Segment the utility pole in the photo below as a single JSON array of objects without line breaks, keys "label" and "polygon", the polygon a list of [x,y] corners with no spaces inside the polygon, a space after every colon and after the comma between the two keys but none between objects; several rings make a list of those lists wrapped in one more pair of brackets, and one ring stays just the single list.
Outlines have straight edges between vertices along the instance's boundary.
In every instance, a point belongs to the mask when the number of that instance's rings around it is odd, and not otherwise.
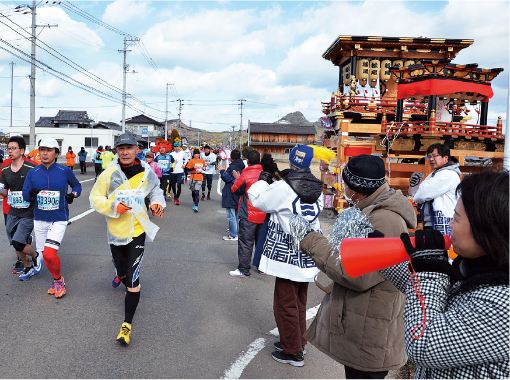
[{"label": "utility pole", "polygon": [[198,130],[198,141],[197,146],[200,146],[200,130]]},{"label": "utility pole", "polygon": [[169,84],[167,82],[166,87],[166,103],[165,120],[165,131],[164,140],[167,140],[168,138],[168,88]]},{"label": "utility pole", "polygon": [[181,133],[181,117],[182,103],[182,99],[178,99],[179,103],[179,119],[178,130],[180,136]]},{"label": "utility pole", "polygon": [[235,144],[235,130],[236,126],[234,124],[232,127],[232,137],[234,141],[234,146]]},{"label": "utility pole", "polygon": [[240,103],[241,116],[240,129],[240,146],[242,149],[243,139],[243,135],[242,137],[243,131],[242,119],[243,109],[243,102],[247,101],[244,99],[239,99]]},{"label": "utility pole", "polygon": [[122,110],[122,133],[125,134],[125,118],[126,96],[126,75],[129,68],[129,64],[126,64],[126,58],[127,52],[129,52],[132,50],[127,50],[127,47],[131,45],[131,43],[138,42],[140,39],[136,37],[127,39],[129,38],[124,37],[124,46],[123,50],[118,50],[118,52],[122,52],[124,60],[123,61],[123,87]]},{"label": "utility pole", "polygon": [[11,98],[10,115],[10,126],[12,129],[12,118],[13,100],[13,72],[15,63],[13,62],[10,63],[11,67]]},{"label": "utility pole", "polygon": [[34,0],[31,7],[32,15],[31,38],[32,42],[31,49],[31,58],[30,93],[30,132],[29,139],[30,149],[34,149],[36,143],[35,140],[35,85],[36,69],[35,65],[36,45],[36,1]]}]

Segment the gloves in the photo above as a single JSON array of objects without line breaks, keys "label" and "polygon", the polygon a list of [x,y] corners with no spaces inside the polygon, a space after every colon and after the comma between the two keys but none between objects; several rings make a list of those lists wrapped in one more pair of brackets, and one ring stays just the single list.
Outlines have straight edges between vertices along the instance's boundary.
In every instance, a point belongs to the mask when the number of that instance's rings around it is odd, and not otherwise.
[{"label": "gloves", "polygon": [[74,200],[75,196],[74,193],[70,193],[65,195],[65,198],[68,204],[72,204]]},{"label": "gloves", "polygon": [[115,207],[116,211],[120,214],[124,214],[128,211],[132,209],[132,208],[128,206],[128,205],[123,202],[119,202]]},{"label": "gloves", "polygon": [[268,172],[264,171],[262,171],[259,176],[258,180],[261,181],[261,180],[266,182],[270,185],[274,182],[276,181],[276,177],[272,174]]},{"label": "gloves", "polygon": [[163,210],[161,205],[157,204],[154,204],[150,206],[152,210],[155,214],[157,216],[162,218],[163,214]]},{"label": "gloves", "polygon": [[443,235],[438,230],[416,230],[415,235],[415,242],[416,248],[412,246],[408,233],[402,233],[400,238],[406,250],[411,259],[412,268],[417,272],[436,272],[448,274],[450,273],[451,268],[448,262],[447,255],[445,251],[445,243]]},{"label": "gloves", "polygon": [[39,192],[41,191],[40,189],[32,188],[31,190],[30,188],[29,195],[32,197],[36,197]]}]

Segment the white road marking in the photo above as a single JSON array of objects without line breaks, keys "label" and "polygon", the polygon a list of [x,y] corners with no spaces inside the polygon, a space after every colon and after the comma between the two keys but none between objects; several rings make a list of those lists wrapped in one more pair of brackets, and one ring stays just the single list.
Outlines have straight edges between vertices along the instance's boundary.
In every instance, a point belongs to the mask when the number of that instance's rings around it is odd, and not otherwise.
[{"label": "white road marking", "polygon": [[[263,338],[258,338],[248,346],[246,350],[244,350],[225,372],[222,379],[239,379],[241,375],[244,370],[255,356],[266,346],[267,340]],[[320,306],[318,305],[314,307],[307,310],[306,315],[307,320],[314,318]],[[279,337],[278,327],[269,332],[269,334],[274,336]]]},{"label": "white road marking", "polygon": [[92,179],[89,179],[85,180],[79,182],[82,183],[90,181],[95,180],[95,178],[90,178]]},{"label": "white road marking", "polygon": [[68,225],[77,220],[78,220],[83,217],[95,211],[93,210],[95,209],[90,209],[72,218],[68,221]]}]

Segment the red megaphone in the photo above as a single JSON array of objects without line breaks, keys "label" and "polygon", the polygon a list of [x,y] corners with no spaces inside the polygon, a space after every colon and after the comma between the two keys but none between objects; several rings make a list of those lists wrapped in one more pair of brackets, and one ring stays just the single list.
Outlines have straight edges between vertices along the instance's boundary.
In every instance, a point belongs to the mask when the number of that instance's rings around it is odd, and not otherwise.
[{"label": "red megaphone", "polygon": [[[409,257],[400,238],[346,238],[342,241],[340,250],[341,254],[341,261],[345,271],[352,279],[362,275],[370,273],[396,265],[409,260]],[[451,241],[448,235],[443,235],[445,240],[445,250],[449,249],[451,245]],[[415,247],[415,237],[410,237],[411,242]]]}]

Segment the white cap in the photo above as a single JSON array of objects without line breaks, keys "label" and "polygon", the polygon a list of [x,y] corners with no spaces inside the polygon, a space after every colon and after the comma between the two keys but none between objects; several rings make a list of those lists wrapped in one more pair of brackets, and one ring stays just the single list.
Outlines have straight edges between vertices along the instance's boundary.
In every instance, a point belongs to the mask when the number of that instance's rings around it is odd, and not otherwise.
[{"label": "white cap", "polygon": [[60,147],[58,143],[54,138],[46,137],[41,140],[39,144],[39,147],[43,147],[60,149]]}]

